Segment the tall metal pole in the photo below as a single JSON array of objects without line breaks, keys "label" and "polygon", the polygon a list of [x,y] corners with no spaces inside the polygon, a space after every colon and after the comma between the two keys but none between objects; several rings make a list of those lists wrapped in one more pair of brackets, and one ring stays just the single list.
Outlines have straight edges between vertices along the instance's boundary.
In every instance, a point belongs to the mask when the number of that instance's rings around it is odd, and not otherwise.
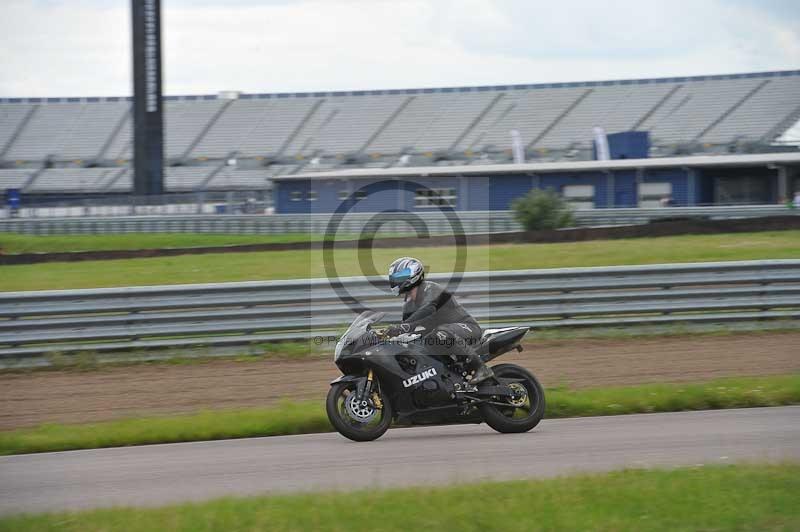
[{"label": "tall metal pole", "polygon": [[139,195],[163,194],[163,115],[161,61],[161,41],[160,0],[132,0],[133,77],[134,94],[133,111],[134,135],[134,194]]}]

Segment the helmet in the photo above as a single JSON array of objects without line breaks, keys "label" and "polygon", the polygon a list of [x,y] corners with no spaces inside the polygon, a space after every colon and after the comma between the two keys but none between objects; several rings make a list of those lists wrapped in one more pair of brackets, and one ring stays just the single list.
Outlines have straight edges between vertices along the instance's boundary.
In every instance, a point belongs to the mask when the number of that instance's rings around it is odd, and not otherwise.
[{"label": "helmet", "polygon": [[402,257],[395,260],[389,267],[389,280],[392,291],[395,295],[407,292],[422,282],[424,278],[424,265],[418,260],[411,257]]}]

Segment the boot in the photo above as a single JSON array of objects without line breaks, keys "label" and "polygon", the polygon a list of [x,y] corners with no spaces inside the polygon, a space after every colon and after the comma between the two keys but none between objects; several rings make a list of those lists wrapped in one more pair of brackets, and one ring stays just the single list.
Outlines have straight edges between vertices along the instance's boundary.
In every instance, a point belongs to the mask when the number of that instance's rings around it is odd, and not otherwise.
[{"label": "boot", "polygon": [[477,354],[473,353],[469,356],[470,369],[474,370],[473,376],[467,384],[476,385],[484,381],[489,378],[494,377],[494,373],[483,361]]},{"label": "boot", "polygon": [[469,384],[474,386],[494,376],[493,371],[489,367],[483,364],[478,368],[476,370],[471,380],[470,378]]}]

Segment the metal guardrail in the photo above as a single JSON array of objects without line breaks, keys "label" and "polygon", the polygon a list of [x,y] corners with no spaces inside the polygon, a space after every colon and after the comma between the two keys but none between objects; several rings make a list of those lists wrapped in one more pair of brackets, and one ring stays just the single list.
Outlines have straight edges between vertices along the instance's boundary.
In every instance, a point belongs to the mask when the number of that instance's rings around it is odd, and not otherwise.
[{"label": "metal guardrail", "polygon": [[576,218],[580,225],[615,225],[641,223],[646,223],[653,220],[690,217],[705,218],[717,220],[792,215],[800,215],[800,209],[790,209],[783,205],[741,205],[737,206],[670,207],[662,208],[628,208],[596,209],[577,211]]},{"label": "metal guardrail", "polygon": [[[203,191],[141,196],[130,194],[118,194],[96,197],[87,196],[70,198],[56,195],[52,197],[44,195],[36,197],[26,196],[24,201],[14,212],[14,217],[21,219],[74,218],[105,218],[151,216],[158,216],[232,214],[262,214],[273,207],[270,183],[259,189],[232,191]],[[0,218],[12,217],[10,209],[3,204],[0,208]]]},{"label": "metal guardrail", "polygon": [[[54,353],[96,352],[176,347],[232,345],[285,340],[296,340],[333,335],[353,319],[353,311],[343,303],[326,278],[307,280],[0,293],[0,360]],[[480,272],[464,274],[456,292],[462,302],[483,325],[525,324],[535,328],[574,326],[619,326],[650,323],[747,320],[800,317],[800,259],[643,266]],[[340,278],[341,286],[354,298],[371,308],[388,311],[387,320],[399,320],[400,301],[371,285],[369,278]],[[438,275],[430,278],[444,282],[448,278]]]},{"label": "metal guardrail", "polygon": [[[144,232],[177,233],[181,232],[204,233],[253,234],[325,233],[332,214],[280,214],[271,215],[182,215],[81,218],[32,218],[0,219],[0,232],[11,232],[29,234],[107,234]],[[800,214],[800,209],[791,210],[782,205],[750,205],[738,206],[591,209],[575,211],[576,224],[582,226],[620,225],[643,223],[653,220],[669,218],[698,217],[713,219],[745,218]],[[511,211],[456,211],[457,220],[466,234],[518,231],[522,229]],[[389,222],[380,229],[392,233],[408,233],[412,227],[405,221],[414,216],[422,219],[431,234],[454,234],[454,228],[451,220],[439,212],[381,213],[381,219]],[[375,213],[350,213],[342,219],[338,233],[358,234],[375,217]]]}]

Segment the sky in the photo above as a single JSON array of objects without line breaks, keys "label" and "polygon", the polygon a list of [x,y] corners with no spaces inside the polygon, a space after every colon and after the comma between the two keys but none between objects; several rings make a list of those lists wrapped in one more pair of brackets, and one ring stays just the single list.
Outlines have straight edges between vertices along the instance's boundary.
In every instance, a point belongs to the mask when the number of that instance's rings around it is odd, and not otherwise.
[{"label": "sky", "polygon": [[[262,93],[511,84],[715,74],[800,68],[800,0],[327,0],[162,0],[164,94],[213,94],[227,90]],[[131,94],[130,0],[0,0],[0,97],[69,96],[122,96]]]}]

